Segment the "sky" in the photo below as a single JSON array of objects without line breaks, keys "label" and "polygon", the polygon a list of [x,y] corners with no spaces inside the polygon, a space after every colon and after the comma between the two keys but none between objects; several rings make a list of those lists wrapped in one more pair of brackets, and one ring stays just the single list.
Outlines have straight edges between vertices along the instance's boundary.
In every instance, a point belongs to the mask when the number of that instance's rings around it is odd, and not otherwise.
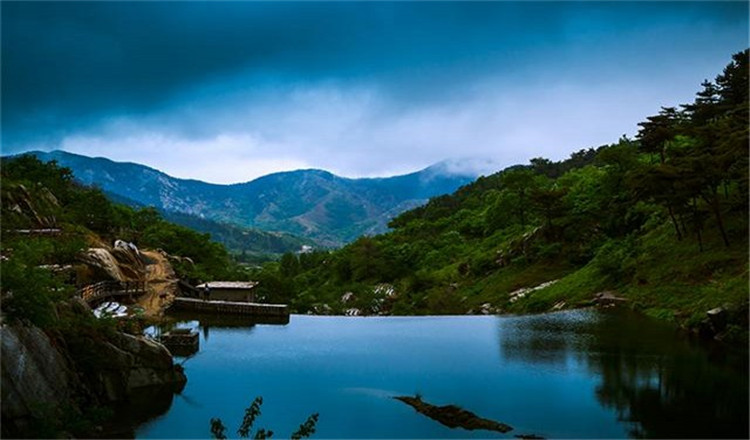
[{"label": "sky", "polygon": [[414,171],[444,160],[485,173],[537,157],[561,160],[577,150],[616,142],[622,135],[635,136],[638,122],[666,107],[691,102],[704,79],[714,79],[735,54],[748,46],[748,2],[300,2],[33,2],[2,2],[2,154],[59,149],[75,153],[146,164],[174,176],[218,183],[243,182],[272,172],[319,167],[347,177],[386,176]]}]

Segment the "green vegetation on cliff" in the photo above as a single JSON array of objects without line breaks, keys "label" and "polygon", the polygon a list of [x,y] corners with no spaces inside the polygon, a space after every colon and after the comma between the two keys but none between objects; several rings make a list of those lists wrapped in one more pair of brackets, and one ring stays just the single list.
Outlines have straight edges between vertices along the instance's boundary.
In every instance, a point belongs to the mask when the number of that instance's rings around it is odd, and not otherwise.
[{"label": "green vegetation on cliff", "polygon": [[75,269],[82,251],[103,241],[110,244],[117,239],[132,242],[143,248],[160,248],[172,255],[184,257],[173,264],[180,277],[193,281],[219,279],[246,279],[248,274],[236,264],[222,245],[211,241],[209,234],[200,234],[191,229],[166,222],[153,207],[138,210],[110,202],[100,190],[75,184],[71,171],[52,162],[45,163],[30,154],[3,160],[2,174],[2,309],[5,316],[23,318],[46,329],[54,320],[53,303],[73,296],[76,280]]},{"label": "green vegetation on cliff", "polygon": [[[284,256],[279,262],[268,264],[255,275],[262,281],[259,291],[277,301],[290,301],[299,312],[342,313],[352,308],[364,313],[445,314],[487,311],[535,312],[587,304],[597,292],[611,290],[629,299],[632,306],[660,318],[695,326],[709,309],[725,305],[740,308],[747,302],[748,286],[748,51],[737,54],[715,82],[705,82],[694,102],[677,108],[665,108],[639,125],[640,130],[635,140],[624,137],[614,144],[580,151],[560,163],[534,158],[529,165],[512,167],[463,187],[451,195],[434,198],[424,206],[404,213],[390,222],[391,233],[359,239],[336,252]],[[742,327],[747,325],[741,311],[733,320]],[[538,289],[517,292],[557,280]]]}]

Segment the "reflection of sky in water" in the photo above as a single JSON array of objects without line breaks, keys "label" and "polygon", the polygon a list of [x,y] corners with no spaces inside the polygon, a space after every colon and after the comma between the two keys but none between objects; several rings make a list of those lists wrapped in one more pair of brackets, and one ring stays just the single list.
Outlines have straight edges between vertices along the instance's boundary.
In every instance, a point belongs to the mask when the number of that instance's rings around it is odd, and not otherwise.
[{"label": "reflection of sky in water", "polygon": [[[244,409],[256,395],[264,396],[263,412],[256,426],[274,430],[279,438],[286,436],[312,412],[321,413],[316,438],[512,438],[517,434],[536,434],[548,437],[625,437],[634,427],[621,419],[629,414],[629,398],[638,395],[631,390],[658,387],[659,368],[666,368],[660,359],[670,359],[682,353],[674,348],[673,333],[647,330],[642,321],[635,324],[640,334],[625,338],[620,332],[633,332],[633,327],[586,310],[546,315],[507,318],[485,317],[420,317],[358,318],[293,316],[288,326],[257,325],[249,329],[240,327],[210,327],[201,329],[201,352],[183,362],[189,379],[182,396],[176,397],[169,413],[140,427],[138,437],[207,437],[210,417],[221,417],[232,432],[238,426]],[[425,400],[436,405],[456,404],[485,417],[509,424],[516,429],[504,435],[486,431],[451,430],[423,416],[390,396],[422,394]],[[645,346],[645,356],[633,350],[637,335]],[[196,322],[180,325],[195,328]]]}]

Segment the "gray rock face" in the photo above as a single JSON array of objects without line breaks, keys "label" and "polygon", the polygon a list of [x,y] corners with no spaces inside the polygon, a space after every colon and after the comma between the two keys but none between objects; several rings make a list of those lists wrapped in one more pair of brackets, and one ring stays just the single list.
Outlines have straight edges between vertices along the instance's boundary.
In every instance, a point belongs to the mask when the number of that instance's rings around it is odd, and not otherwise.
[{"label": "gray rock face", "polygon": [[50,337],[37,327],[20,325],[3,325],[0,329],[2,348],[2,408],[3,436],[25,436],[35,418],[45,417],[51,411],[62,408],[79,409],[80,402],[76,397],[87,396],[87,402],[101,404],[130,401],[141,393],[161,389],[161,393],[170,395],[185,386],[186,378],[180,365],[174,365],[171,354],[164,346],[150,339],[119,333],[107,340],[90,338],[85,344],[91,352],[96,353],[99,362],[75,355],[66,341]]},{"label": "gray rock face", "polygon": [[140,337],[124,334],[118,334],[114,341],[103,346],[111,360],[107,368],[101,371],[100,376],[103,386],[110,401],[125,400],[139,388],[159,386],[175,386],[179,388],[187,381],[181,370],[175,368],[171,354],[164,346],[157,342],[144,337]]},{"label": "gray rock face", "polygon": [[89,248],[81,257],[82,261],[91,267],[99,269],[111,279],[119,281],[136,281],[144,279],[146,272],[146,264],[139,250],[131,244],[117,245],[124,242],[118,240],[114,248]]},{"label": "gray rock face", "polygon": [[55,407],[70,399],[75,378],[66,358],[52,345],[50,340],[38,327],[24,326],[4,326],[0,327],[0,340],[2,348],[1,362],[2,366],[2,411],[3,419],[24,419],[33,413],[41,403]]},{"label": "gray rock face", "polygon": [[51,192],[44,187],[32,192],[23,185],[11,185],[3,194],[8,199],[3,202],[9,207],[9,215],[26,224],[32,228],[53,228],[57,227],[57,221],[55,214],[59,208],[59,202]]}]

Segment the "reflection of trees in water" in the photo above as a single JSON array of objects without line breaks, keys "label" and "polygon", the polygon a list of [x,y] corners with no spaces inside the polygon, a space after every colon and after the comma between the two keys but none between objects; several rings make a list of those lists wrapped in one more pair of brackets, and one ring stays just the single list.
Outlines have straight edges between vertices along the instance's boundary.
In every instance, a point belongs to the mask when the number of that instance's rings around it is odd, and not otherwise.
[{"label": "reflection of trees in water", "polygon": [[559,313],[527,316],[514,318],[507,318],[504,322],[501,333],[501,349],[504,359],[515,360],[527,363],[553,365],[564,367],[570,357],[578,358],[585,349],[591,336],[589,330],[594,315],[587,311],[574,311],[566,313]]},{"label": "reflection of trees in water", "polygon": [[595,396],[605,406],[616,409],[620,421],[632,422],[631,435],[635,437],[682,438],[748,438],[748,384],[746,363],[738,365],[732,360],[716,356],[711,359],[707,350],[690,343],[673,328],[637,315],[622,312],[602,313],[579,311],[514,319],[504,324],[501,334],[501,348],[504,358],[511,361],[565,365],[569,358],[585,364],[590,371],[602,379]]}]

